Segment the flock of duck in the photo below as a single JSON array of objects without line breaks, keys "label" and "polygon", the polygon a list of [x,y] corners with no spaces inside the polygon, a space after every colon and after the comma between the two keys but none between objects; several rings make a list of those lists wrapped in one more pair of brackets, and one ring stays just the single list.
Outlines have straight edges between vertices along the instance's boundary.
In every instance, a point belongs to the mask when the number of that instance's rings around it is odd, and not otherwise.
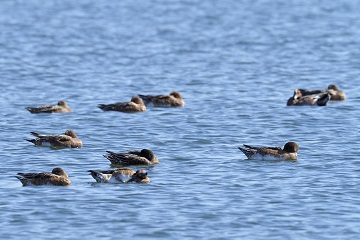
[{"label": "flock of duck", "polygon": [[332,84],[330,84],[326,90],[312,90],[296,89],[295,88],[293,97],[290,97],[287,102],[287,106],[298,106],[309,105],[326,106],[326,105],[329,100],[338,101],[342,101],[346,99],[346,96],[344,92],[338,89],[336,85]]},{"label": "flock of duck", "polygon": [[[158,164],[159,160],[151,150],[147,149],[143,149],[140,151],[136,150],[120,153],[109,151],[103,156],[111,162],[111,164],[121,166],[119,168],[101,171],[93,170],[89,170],[91,176],[99,183],[149,183],[150,180],[145,169],[133,170],[127,166],[140,166]],[[177,92],[172,92],[168,95],[140,95],[132,97],[130,102],[120,102],[109,104],[99,104],[98,107],[104,111],[116,111],[129,113],[138,112],[144,112],[148,106],[159,107],[184,107],[185,103],[181,95]],[[329,100],[342,101],[346,99],[344,92],[338,89],[336,85],[330,84],[326,90],[313,90],[295,89],[294,94],[287,102],[287,106],[325,106]],[[288,142],[282,147],[256,147],[244,144],[239,150],[243,152],[248,159],[273,160],[296,160],[299,147],[296,142]],[[61,167],[55,167],[50,174],[45,172],[37,173],[18,173],[16,177],[20,180],[23,186],[40,185],[69,186],[71,182],[66,172]],[[44,146],[58,149],[65,148],[82,148],[82,142],[73,130],[68,130],[63,134],[44,135],[34,132],[30,132],[35,138],[26,140],[38,146]],[[46,113],[67,113],[72,111],[65,101],[61,100],[57,105],[50,105],[26,108],[31,114]]]}]

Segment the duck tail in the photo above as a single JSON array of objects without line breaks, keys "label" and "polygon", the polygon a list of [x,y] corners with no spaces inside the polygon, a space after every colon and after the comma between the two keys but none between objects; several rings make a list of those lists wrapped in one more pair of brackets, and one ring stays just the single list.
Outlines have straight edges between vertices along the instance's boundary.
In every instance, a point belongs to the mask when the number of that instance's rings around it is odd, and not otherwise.
[{"label": "duck tail", "polygon": [[238,147],[238,149],[244,153],[248,159],[250,159],[254,153],[250,149]]},{"label": "duck tail", "polygon": [[105,104],[99,104],[98,107],[99,108],[103,110],[104,111],[108,111],[109,110],[109,106]]},{"label": "duck tail", "polygon": [[27,179],[24,177],[20,175],[16,176],[15,176],[23,185],[23,186],[27,185]]},{"label": "duck tail", "polygon": [[100,172],[93,170],[88,170],[89,173],[90,171],[91,176],[98,182],[107,182],[108,179],[107,179],[105,174],[103,174]]},{"label": "duck tail", "polygon": [[29,111],[31,113],[37,113],[37,109],[35,108],[29,107],[24,108]]}]

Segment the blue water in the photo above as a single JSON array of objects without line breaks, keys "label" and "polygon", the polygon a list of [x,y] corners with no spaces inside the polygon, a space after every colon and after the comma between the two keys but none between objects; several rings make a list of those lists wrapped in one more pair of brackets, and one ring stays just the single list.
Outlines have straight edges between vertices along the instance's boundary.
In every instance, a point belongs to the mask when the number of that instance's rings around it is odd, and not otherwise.
[{"label": "blue water", "polygon": [[[354,0],[325,1],[279,0],[163,1],[89,1],[2,0],[0,4],[0,32],[1,141],[0,196],[1,218],[0,239],[100,239],[126,238],[139,239],[357,239],[360,235],[359,141],[360,5]],[[110,169],[109,161],[102,156],[108,150],[119,152],[144,148],[153,149],[161,164],[147,168],[151,184],[97,184],[86,171],[90,169]],[[127,101],[136,94],[166,94],[174,90],[180,91],[187,105],[183,108],[149,108],[145,113],[131,114],[101,111],[96,104]],[[286,107],[286,102],[295,88],[322,89],[334,83],[348,95],[345,102],[331,102],[325,107]],[[247,160],[237,148],[243,144],[282,146],[288,141],[297,141],[300,147],[297,162]],[[48,171],[57,166],[63,167],[73,181],[71,187],[23,187],[14,176],[18,172],[35,172]],[[84,142],[83,148],[58,150],[36,147],[25,141],[31,131],[46,133],[62,133],[72,128]],[[55,103],[62,98],[75,112],[67,114],[29,114],[24,107]]]}]

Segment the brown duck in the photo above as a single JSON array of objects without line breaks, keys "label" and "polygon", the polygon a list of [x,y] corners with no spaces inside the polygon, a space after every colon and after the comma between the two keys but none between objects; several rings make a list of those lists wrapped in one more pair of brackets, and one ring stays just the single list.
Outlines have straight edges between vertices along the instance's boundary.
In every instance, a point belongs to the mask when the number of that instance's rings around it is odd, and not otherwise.
[{"label": "brown duck", "polygon": [[93,178],[99,183],[132,183],[130,182],[139,183],[147,183],[151,182],[147,175],[147,171],[143,169],[139,170],[136,171],[136,172],[129,168],[119,168],[117,169],[104,171],[100,171],[90,170],[89,171]]},{"label": "brown duck", "polygon": [[151,104],[155,107],[182,107],[186,104],[185,103],[180,93],[174,91],[167,95],[140,95],[139,93],[139,97],[144,101],[145,105],[147,105]]},{"label": "brown duck", "polygon": [[130,102],[119,102],[111,104],[99,104],[98,107],[104,111],[116,111],[129,113],[142,112],[146,111],[146,107],[140,97],[132,97]]},{"label": "brown duck", "polygon": [[63,113],[72,112],[72,110],[67,104],[64,100],[60,100],[57,105],[45,105],[37,107],[26,107],[26,108],[29,112],[33,114],[42,113]]},{"label": "brown duck", "polygon": [[36,186],[41,185],[65,186],[70,186],[71,182],[66,173],[62,168],[58,167],[53,169],[51,173],[18,173],[16,177],[20,180],[23,185],[23,186],[27,186],[36,185]]},{"label": "brown duck", "polygon": [[117,153],[109,151],[105,151],[109,154],[107,155],[102,155],[106,158],[113,164],[122,165],[147,165],[158,164],[159,162],[158,158],[155,155],[151,150],[147,149],[142,149],[141,151],[137,151],[137,150],[124,153]]},{"label": "brown duck", "polygon": [[255,147],[248,145],[244,144],[244,148],[240,147],[239,148],[246,156],[248,159],[267,160],[296,160],[297,158],[297,154],[299,147],[297,143],[295,142],[287,142],[284,146],[283,148],[279,147]]},{"label": "brown duck", "polygon": [[68,130],[64,133],[66,134],[54,135],[43,135],[35,132],[31,132],[32,135],[36,137],[35,139],[25,139],[28,141],[33,143],[37,146],[46,146],[56,148],[81,148],[82,146],[82,142],[77,136],[73,130]]}]

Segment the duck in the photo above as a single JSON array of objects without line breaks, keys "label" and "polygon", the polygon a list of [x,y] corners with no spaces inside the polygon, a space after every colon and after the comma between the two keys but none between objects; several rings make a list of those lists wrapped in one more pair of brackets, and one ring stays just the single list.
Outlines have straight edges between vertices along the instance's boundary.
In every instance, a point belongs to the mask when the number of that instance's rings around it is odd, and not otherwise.
[{"label": "duck", "polygon": [[64,134],[54,135],[56,134],[50,135],[43,135],[36,132],[31,132],[29,133],[37,138],[31,139],[24,139],[36,145],[37,146],[44,146],[56,148],[80,148],[82,147],[82,143],[81,139],[78,138],[76,134],[73,130],[67,130]]},{"label": "duck", "polygon": [[306,106],[304,105],[313,106],[326,106],[326,105],[330,98],[330,94],[329,94],[326,92],[315,94],[302,96],[300,98],[297,92],[299,91],[298,90],[297,88],[294,92],[294,96],[289,98],[287,102],[287,106]]},{"label": "duck", "polygon": [[146,107],[144,103],[140,97],[135,96],[131,98],[131,101],[127,102],[119,102],[111,104],[99,104],[98,107],[104,111],[116,111],[129,113],[142,112],[146,111]]},{"label": "duck", "polygon": [[248,159],[267,160],[297,160],[297,154],[299,147],[299,145],[295,142],[287,142],[284,146],[283,148],[279,147],[255,147],[248,145],[242,145],[245,147],[238,147],[240,151],[241,151],[245,154]]},{"label": "duck", "polygon": [[64,113],[73,112],[73,111],[67,104],[64,100],[59,100],[61,101],[58,101],[57,105],[44,105],[37,107],[26,107],[25,109],[29,111],[29,112],[33,114],[42,113]]},{"label": "duck", "polygon": [[151,104],[155,107],[184,107],[185,105],[185,103],[180,93],[176,92],[177,91],[173,91],[168,95],[143,95],[139,94],[138,96],[144,101],[145,105],[147,105]]},{"label": "duck", "polygon": [[92,177],[99,183],[149,183],[150,181],[149,177],[147,175],[147,171],[143,169],[137,170],[136,172],[133,170],[129,168],[118,168],[118,169],[102,171],[90,170],[89,171]]},{"label": "duck", "polygon": [[346,96],[344,92],[343,91],[338,89],[338,88],[335,84],[331,84],[328,86],[328,90],[327,90],[330,95],[331,99],[331,100],[336,101],[342,101],[346,100]]},{"label": "duck", "polygon": [[106,158],[112,163],[110,164],[125,165],[149,165],[158,164],[159,162],[158,158],[155,155],[151,150],[147,149],[143,149],[140,151],[136,150],[125,152],[127,153],[117,153],[110,151],[105,151],[109,154],[107,155],[102,155]]},{"label": "duck", "polygon": [[15,177],[20,180],[20,181],[23,185],[24,186],[30,186],[34,185],[37,186],[42,185],[63,186],[69,186],[71,183],[71,181],[66,173],[62,168],[58,167],[57,167],[53,169],[51,173],[44,173],[46,172],[38,173],[18,173]]}]

